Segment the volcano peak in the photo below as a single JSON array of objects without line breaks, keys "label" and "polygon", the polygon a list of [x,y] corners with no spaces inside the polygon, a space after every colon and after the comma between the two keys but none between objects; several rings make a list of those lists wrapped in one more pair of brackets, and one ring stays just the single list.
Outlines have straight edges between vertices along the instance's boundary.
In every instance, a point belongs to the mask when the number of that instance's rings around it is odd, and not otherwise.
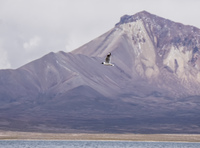
[{"label": "volcano peak", "polygon": [[117,26],[118,25],[127,23],[136,21],[140,19],[150,18],[154,17],[158,17],[157,16],[146,11],[142,11],[140,12],[139,12],[133,15],[125,15],[120,18],[120,21],[115,25]]}]

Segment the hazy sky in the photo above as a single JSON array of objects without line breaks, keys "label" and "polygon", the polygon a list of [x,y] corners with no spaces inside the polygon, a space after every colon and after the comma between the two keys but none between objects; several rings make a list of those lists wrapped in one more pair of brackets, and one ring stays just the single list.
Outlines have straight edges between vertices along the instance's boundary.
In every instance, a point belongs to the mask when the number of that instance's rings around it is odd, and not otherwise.
[{"label": "hazy sky", "polygon": [[0,0],[0,69],[13,68],[17,68],[50,52],[64,51],[67,52],[77,48],[113,28],[116,23],[119,22],[121,16],[126,15],[124,14],[132,15],[138,12],[145,10],[153,14],[178,22],[189,25],[192,25],[200,28],[200,0]]}]

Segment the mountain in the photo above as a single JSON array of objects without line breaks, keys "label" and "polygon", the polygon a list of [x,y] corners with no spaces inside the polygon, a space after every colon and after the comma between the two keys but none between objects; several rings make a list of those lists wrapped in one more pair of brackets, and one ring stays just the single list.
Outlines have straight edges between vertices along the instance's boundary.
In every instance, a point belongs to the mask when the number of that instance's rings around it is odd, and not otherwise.
[{"label": "mountain", "polygon": [[[199,123],[200,117],[200,61],[199,57],[200,39],[200,29],[192,26],[188,26],[165,19],[149,13],[145,11],[132,15],[125,15],[121,17],[120,21],[109,31],[77,49],[68,53],[61,51],[57,53],[50,53],[39,59],[29,63],[15,70],[10,69],[6,70],[0,70],[0,129],[5,130],[35,131],[52,132],[86,132],[109,133],[200,133]],[[112,52],[112,62],[116,65],[113,67],[101,65],[104,60],[108,52]]]}]

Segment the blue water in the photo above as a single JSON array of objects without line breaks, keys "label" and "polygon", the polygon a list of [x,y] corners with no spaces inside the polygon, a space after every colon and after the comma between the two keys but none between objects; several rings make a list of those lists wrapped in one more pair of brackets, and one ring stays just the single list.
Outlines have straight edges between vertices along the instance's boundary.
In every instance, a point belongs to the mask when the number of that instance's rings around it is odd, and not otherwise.
[{"label": "blue water", "polygon": [[0,148],[200,148],[200,143],[185,143],[167,142],[137,142],[109,141],[18,141],[10,140],[12,141],[2,140],[4,141],[0,141]]}]

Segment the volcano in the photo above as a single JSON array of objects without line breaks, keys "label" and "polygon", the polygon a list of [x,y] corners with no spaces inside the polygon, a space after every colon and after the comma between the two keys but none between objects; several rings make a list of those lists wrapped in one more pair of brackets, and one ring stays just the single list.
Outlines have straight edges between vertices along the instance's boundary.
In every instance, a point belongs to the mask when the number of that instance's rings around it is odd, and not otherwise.
[{"label": "volcano", "polygon": [[[165,19],[145,11],[132,15],[123,15],[120,20],[112,29],[100,36],[79,48],[67,53],[61,51],[57,53],[50,53],[17,69],[0,70],[0,129],[5,130],[36,131],[51,132],[70,132],[74,133],[78,132],[97,133],[200,133],[200,104],[200,60],[199,56],[200,40],[200,29]],[[102,63],[109,52],[112,53],[112,63],[116,66],[104,66]]]}]

